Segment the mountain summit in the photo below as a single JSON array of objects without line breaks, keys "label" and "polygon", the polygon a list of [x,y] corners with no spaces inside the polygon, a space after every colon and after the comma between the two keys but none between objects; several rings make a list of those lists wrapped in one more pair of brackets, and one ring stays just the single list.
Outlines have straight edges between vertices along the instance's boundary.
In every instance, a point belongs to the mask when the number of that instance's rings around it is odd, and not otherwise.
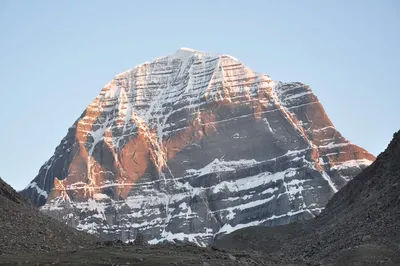
[{"label": "mountain summit", "polygon": [[137,232],[141,232],[153,243],[174,240],[189,241],[202,245],[212,243],[216,236],[241,228],[254,225],[278,225],[311,218],[320,213],[332,195],[375,159],[373,155],[346,140],[334,127],[317,98],[308,86],[301,83],[283,83],[272,80],[268,75],[256,73],[230,55],[215,55],[182,48],[175,53],[135,67],[118,75],[102,89],[100,93],[71,127],[51,158],[41,167],[38,174],[22,193],[43,211],[79,229],[111,238],[132,239]]}]

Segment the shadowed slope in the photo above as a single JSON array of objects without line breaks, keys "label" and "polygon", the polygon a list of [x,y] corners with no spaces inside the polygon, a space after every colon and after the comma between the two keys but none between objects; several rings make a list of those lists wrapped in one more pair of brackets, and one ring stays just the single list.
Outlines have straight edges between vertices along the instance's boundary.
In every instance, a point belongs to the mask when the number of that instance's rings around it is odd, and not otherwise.
[{"label": "shadowed slope", "polygon": [[94,242],[94,237],[77,231],[41,213],[24,200],[18,193],[0,178],[0,255],[5,254],[21,254],[21,252],[38,252],[64,250],[80,248],[86,247]]}]

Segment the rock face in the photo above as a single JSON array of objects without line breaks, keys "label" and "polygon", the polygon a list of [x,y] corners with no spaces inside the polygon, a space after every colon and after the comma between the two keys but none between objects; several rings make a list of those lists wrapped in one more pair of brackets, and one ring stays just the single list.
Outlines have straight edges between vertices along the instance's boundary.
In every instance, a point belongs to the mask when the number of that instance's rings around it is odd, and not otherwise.
[{"label": "rock face", "polygon": [[105,237],[132,240],[139,231],[152,243],[171,240],[189,241],[202,245],[211,244],[217,235],[252,225],[278,225],[311,218],[320,213],[333,194],[375,159],[370,153],[346,140],[334,127],[310,87],[301,83],[285,83],[273,81],[269,76],[255,72],[231,56],[210,54],[183,48],[173,54],[135,67],[118,75],[106,86],[73,125],[52,156],[41,168],[38,175],[21,193],[45,212],[79,229]]},{"label": "rock face", "polygon": [[231,248],[244,251],[257,251],[266,254],[277,252],[284,253],[289,258],[298,258],[322,262],[314,265],[400,265],[400,131],[398,131],[385,151],[381,153],[373,163],[350,181],[350,182],[331,198],[322,213],[314,219],[303,223],[295,223],[271,228],[259,226],[244,228],[218,239],[216,247]]}]

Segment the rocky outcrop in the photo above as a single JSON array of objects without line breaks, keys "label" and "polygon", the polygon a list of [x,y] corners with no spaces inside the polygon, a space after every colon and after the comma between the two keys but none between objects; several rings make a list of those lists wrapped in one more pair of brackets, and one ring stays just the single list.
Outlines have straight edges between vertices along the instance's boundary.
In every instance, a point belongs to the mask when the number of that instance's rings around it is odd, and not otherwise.
[{"label": "rocky outcrop", "polygon": [[308,86],[301,83],[288,83],[276,82],[266,75],[257,73],[229,55],[214,55],[184,48],[173,54],[135,67],[118,75],[106,86],[69,130],[51,158],[42,166],[38,174],[22,193],[45,212],[77,228],[109,238],[132,240],[139,231],[152,243],[178,239],[204,245],[211,243],[216,236],[252,225],[278,225],[311,218],[320,213],[333,194],[375,159],[370,153],[346,140],[334,127],[317,98]]},{"label": "rocky outcrop", "polygon": [[26,199],[25,199],[18,193],[9,185],[3,181],[1,177],[0,178],[0,198],[5,202],[13,202],[17,204],[26,205],[28,205],[28,203]]}]

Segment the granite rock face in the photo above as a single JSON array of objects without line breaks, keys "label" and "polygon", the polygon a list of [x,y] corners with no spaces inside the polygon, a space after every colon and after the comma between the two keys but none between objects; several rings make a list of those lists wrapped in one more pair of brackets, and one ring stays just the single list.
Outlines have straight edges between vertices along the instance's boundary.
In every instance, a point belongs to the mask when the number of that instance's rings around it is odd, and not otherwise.
[{"label": "granite rock face", "polygon": [[311,218],[320,213],[332,195],[375,159],[373,155],[346,140],[335,128],[309,86],[299,83],[283,83],[272,80],[269,76],[255,72],[231,56],[210,54],[183,48],[173,54],[135,67],[118,75],[102,89],[100,93],[70,129],[52,156],[41,168],[38,174],[22,193],[43,211],[74,227],[112,239],[133,240],[139,231],[152,243],[167,241],[189,241],[201,245],[211,244],[219,235],[241,228],[254,225],[278,225]]}]

